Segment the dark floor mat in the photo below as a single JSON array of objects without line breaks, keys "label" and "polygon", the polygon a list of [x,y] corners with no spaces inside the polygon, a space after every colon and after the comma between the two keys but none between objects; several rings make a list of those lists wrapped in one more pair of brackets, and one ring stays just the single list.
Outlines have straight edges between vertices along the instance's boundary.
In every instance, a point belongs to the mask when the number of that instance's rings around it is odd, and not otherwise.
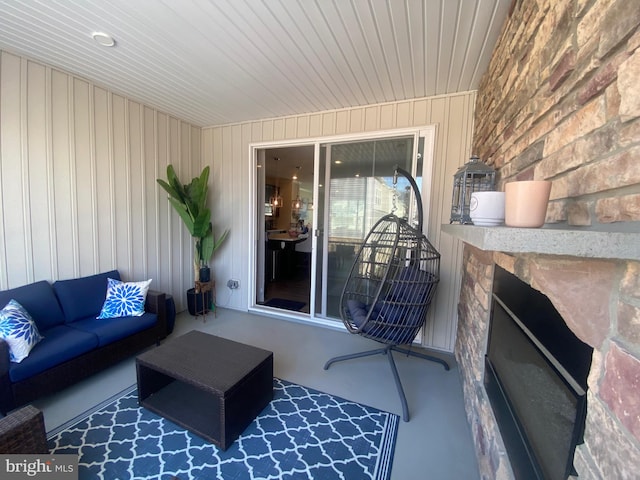
[{"label": "dark floor mat", "polygon": [[303,302],[296,301],[280,298],[272,298],[263,305],[271,307],[290,310],[297,311],[301,310],[306,304]]}]

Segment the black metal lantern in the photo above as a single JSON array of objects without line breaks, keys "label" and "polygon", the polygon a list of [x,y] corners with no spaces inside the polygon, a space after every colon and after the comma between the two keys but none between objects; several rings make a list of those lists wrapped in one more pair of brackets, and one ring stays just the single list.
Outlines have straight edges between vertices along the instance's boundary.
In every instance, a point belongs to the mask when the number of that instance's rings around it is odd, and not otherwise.
[{"label": "black metal lantern", "polygon": [[491,167],[485,164],[476,156],[472,156],[469,162],[458,169],[454,176],[454,180],[450,223],[457,222],[464,224],[471,224],[470,211],[470,202],[472,193],[478,191],[493,191],[495,182],[495,170]]}]

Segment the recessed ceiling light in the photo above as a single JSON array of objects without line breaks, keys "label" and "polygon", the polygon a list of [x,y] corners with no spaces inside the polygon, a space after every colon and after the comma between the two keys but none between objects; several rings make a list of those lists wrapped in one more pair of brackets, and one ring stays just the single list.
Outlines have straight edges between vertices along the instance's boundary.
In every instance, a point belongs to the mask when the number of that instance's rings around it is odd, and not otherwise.
[{"label": "recessed ceiling light", "polygon": [[116,43],[114,38],[110,35],[106,33],[102,32],[92,32],[92,38],[100,45],[106,47],[113,47]]},{"label": "recessed ceiling light", "polygon": [[335,162],[333,163],[338,164],[342,164],[342,161],[340,160],[335,160]]}]

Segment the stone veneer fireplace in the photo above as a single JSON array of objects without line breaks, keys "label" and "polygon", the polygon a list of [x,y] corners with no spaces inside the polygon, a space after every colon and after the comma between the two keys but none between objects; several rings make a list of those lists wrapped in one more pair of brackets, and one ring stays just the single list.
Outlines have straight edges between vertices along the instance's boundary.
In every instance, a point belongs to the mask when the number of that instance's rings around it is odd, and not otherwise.
[{"label": "stone veneer fireplace", "polygon": [[[640,463],[640,444],[636,435],[640,434],[640,404],[637,393],[640,386],[640,363],[633,354],[636,347],[629,342],[634,328],[632,319],[624,317],[624,302],[640,294],[640,263],[596,257],[612,254],[640,260],[640,246],[637,233],[621,234],[616,243],[588,253],[589,257],[575,256],[591,245],[591,234],[597,243],[599,232],[580,232],[573,242],[559,242],[553,240],[576,232],[550,229],[531,230],[502,227],[487,228],[446,224],[443,230],[466,241],[464,252],[464,268],[459,307],[459,319],[456,355],[463,379],[466,408],[475,441],[481,474],[485,480],[522,478],[515,475],[485,387],[485,356],[489,339],[492,292],[496,266],[509,272],[548,297],[570,330],[581,340],[594,349],[587,381],[587,407],[584,443],[577,447],[573,463],[580,479],[637,479],[637,467]],[[537,254],[521,241],[528,235],[534,235],[547,242],[557,254]],[[513,252],[484,250],[488,246]]]},{"label": "stone veneer fireplace", "polygon": [[515,478],[483,384],[494,272],[496,264],[548,297],[570,330],[594,350],[587,380],[587,406],[584,442],[576,448],[574,463],[579,479],[636,479],[640,462],[640,240],[640,20],[640,10],[627,0],[515,0],[477,92],[472,145],[466,158],[474,154],[495,168],[498,190],[504,190],[505,182],[535,179],[551,180],[553,184],[544,229],[487,228],[456,225],[443,226],[442,231],[460,237],[464,243],[459,303],[456,354],[463,382],[467,414],[474,435],[481,476],[487,480]]}]

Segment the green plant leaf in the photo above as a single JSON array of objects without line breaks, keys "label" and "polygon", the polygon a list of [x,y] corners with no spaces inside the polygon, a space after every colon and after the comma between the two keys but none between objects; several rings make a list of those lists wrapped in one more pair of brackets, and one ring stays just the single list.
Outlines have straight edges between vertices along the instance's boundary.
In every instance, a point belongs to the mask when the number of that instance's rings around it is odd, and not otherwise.
[{"label": "green plant leaf", "polygon": [[224,231],[220,237],[216,240],[212,229],[207,236],[202,238],[202,259],[204,263],[207,263],[213,255],[222,244],[228,236],[229,232],[228,230]]},{"label": "green plant leaf", "polygon": [[194,222],[194,226],[192,236],[201,238],[207,235],[211,228],[211,224],[210,220],[211,218],[211,214],[210,209],[206,208],[202,211],[198,213],[200,214],[195,218]]},{"label": "green plant leaf", "polygon": [[201,238],[201,250],[200,254],[202,263],[205,264],[210,260],[213,254],[214,246],[214,240],[213,231],[211,230],[207,235]]},{"label": "green plant leaf", "polygon": [[171,164],[167,166],[167,176],[168,182],[171,187],[172,192],[172,196],[183,203],[185,203],[187,196],[184,187],[178,178],[175,172],[174,168]]},{"label": "green plant leaf", "polygon": [[191,236],[196,236],[194,220],[192,218],[185,205],[178,200],[172,197],[171,196],[168,200],[177,212],[182,219],[185,225]]},{"label": "green plant leaf", "polygon": [[225,230],[221,236],[220,236],[216,242],[214,239],[212,255],[219,248],[227,237],[229,233],[229,230]]},{"label": "green plant leaf", "polygon": [[206,207],[206,200],[208,189],[208,182],[210,170],[210,166],[206,166],[203,170],[198,180],[198,185],[199,189],[198,193],[199,195],[196,200],[199,207],[201,209]]},{"label": "green plant leaf", "polygon": [[172,186],[170,185],[165,181],[161,179],[157,179],[157,182],[171,197],[178,198],[178,194]]},{"label": "green plant leaf", "polygon": [[[173,198],[177,202],[182,204],[188,207],[187,204],[188,199],[184,188],[177,177],[174,169],[172,165],[168,165],[167,170],[167,176],[168,182],[161,179],[157,179],[158,184],[169,194],[169,199]],[[186,208],[187,212],[191,215],[191,209]]]}]

